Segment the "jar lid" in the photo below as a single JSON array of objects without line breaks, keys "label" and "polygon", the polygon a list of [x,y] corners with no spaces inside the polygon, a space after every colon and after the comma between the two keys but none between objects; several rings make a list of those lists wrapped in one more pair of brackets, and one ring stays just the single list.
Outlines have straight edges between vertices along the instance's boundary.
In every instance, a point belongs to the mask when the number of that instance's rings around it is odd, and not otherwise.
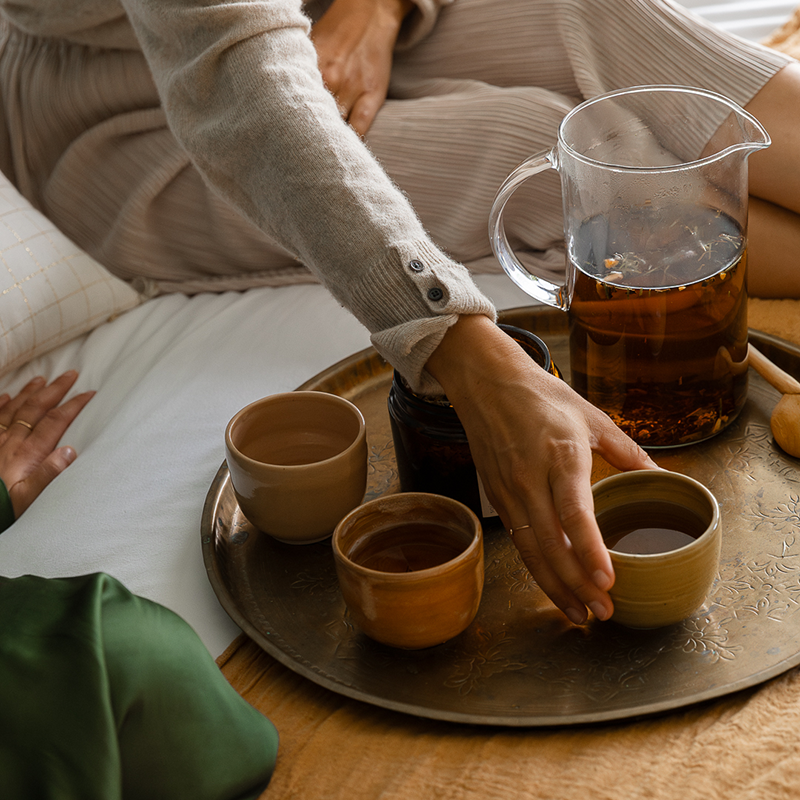
[{"label": "jar lid", "polygon": [[[518,343],[533,360],[546,371],[560,378],[561,373],[551,358],[549,349],[543,340],[531,332],[515,326],[499,323],[498,327]],[[422,395],[413,391],[404,377],[395,370],[394,377],[395,384],[400,386],[403,392],[428,405],[452,409],[452,405],[445,394],[433,395]]]}]

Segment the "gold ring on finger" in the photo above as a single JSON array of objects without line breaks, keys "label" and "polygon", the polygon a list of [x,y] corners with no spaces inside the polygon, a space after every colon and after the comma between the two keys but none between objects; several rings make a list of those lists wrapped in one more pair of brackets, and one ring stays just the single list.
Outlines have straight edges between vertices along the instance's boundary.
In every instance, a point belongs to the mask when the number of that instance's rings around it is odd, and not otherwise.
[{"label": "gold ring on finger", "polygon": [[0,425],[0,431],[6,431],[8,430],[8,426],[1,424]]},{"label": "gold ring on finger", "polygon": [[509,528],[509,535],[513,538],[516,532],[526,529],[531,529],[531,524],[525,524],[525,525],[514,527]]},{"label": "gold ring on finger", "polygon": [[18,424],[22,425],[32,431],[34,427],[31,423],[28,422],[20,419],[16,419],[18,420],[14,420],[12,424]]}]

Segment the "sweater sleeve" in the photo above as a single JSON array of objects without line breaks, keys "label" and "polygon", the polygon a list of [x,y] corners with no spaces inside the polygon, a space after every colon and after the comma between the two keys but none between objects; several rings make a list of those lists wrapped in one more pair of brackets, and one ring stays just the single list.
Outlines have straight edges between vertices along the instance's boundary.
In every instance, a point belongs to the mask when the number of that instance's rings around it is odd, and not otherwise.
[{"label": "sweater sleeve", "polygon": [[309,24],[297,0],[265,0],[239,4],[217,0],[123,0],[155,79],[172,130],[212,186],[277,242],[296,255],[369,330],[376,348],[420,391],[441,390],[423,366],[459,314],[496,314],[492,305],[477,289],[466,269],[435,247],[405,198],[352,129],[341,120],[333,98],[324,88],[308,32]]}]

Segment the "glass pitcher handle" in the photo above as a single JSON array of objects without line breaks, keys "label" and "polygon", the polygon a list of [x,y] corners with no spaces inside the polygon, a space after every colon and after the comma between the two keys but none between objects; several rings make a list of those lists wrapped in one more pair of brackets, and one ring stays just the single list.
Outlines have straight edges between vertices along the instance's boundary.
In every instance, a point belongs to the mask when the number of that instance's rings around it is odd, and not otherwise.
[{"label": "glass pitcher handle", "polygon": [[525,180],[549,168],[558,169],[557,158],[555,148],[532,156],[521,164],[508,176],[496,195],[489,217],[489,235],[493,251],[504,270],[515,284],[533,298],[551,306],[565,311],[569,309],[570,299],[566,283],[560,286],[530,272],[517,258],[510,246],[505,231],[502,214],[509,199]]}]

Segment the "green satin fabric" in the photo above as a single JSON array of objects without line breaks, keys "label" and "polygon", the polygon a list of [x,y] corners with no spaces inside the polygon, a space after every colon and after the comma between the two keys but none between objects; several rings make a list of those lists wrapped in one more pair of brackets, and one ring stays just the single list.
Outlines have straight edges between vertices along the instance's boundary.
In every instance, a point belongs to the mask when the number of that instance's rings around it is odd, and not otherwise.
[{"label": "green satin fabric", "polygon": [[272,775],[279,737],[271,723],[237,694],[227,682],[197,635],[185,622],[166,608],[134,595],[108,575],[96,574],[69,579],[46,579],[28,576],[0,580],[0,795],[6,800],[240,800],[258,797]]}]

